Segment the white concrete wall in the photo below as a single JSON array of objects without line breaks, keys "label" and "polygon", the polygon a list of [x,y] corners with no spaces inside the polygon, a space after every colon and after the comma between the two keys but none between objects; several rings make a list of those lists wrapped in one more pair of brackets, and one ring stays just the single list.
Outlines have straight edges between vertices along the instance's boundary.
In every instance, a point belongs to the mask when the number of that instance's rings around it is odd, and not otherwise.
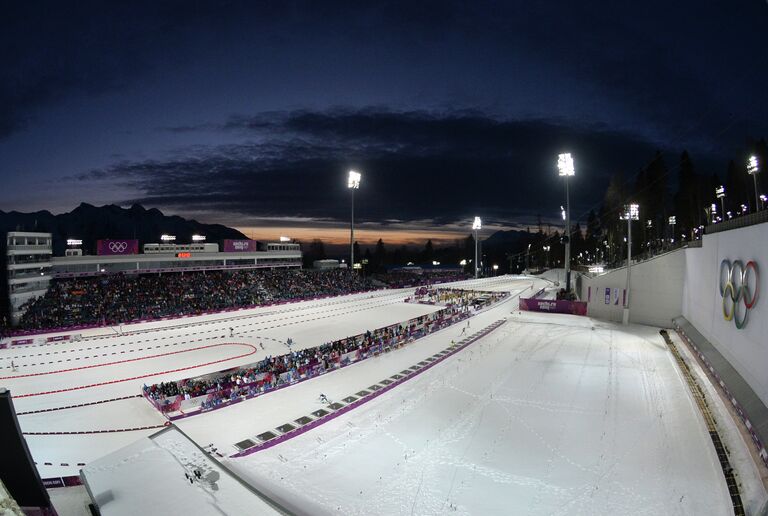
[{"label": "white concrete wall", "polygon": [[[683,250],[677,250],[633,265],[631,271],[630,322],[670,328],[672,319],[682,314],[683,283],[685,275],[685,254]],[[593,278],[583,277],[580,293],[580,299],[586,301],[588,297],[588,287],[592,287],[591,298],[588,303],[588,316],[620,322],[623,315],[623,294],[626,283],[626,269],[624,266]],[[618,289],[619,303],[615,306],[612,296],[610,304],[605,303],[605,288]]]},{"label": "white concrete wall", "polygon": [[[715,347],[733,366],[752,388],[764,403],[768,406],[768,289],[768,222],[753,226],[704,236],[703,248],[685,250],[686,267],[683,291],[682,313]],[[761,273],[759,288],[761,297],[748,315],[748,322],[743,330],[736,329],[733,321],[725,321],[722,314],[722,301],[718,285],[720,264],[723,259],[740,260],[745,264],[750,260],[756,261]]]}]

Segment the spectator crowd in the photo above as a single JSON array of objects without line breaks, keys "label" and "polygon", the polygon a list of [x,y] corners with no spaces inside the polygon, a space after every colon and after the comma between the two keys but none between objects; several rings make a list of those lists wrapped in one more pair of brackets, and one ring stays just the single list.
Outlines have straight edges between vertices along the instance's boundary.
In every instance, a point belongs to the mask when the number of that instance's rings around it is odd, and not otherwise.
[{"label": "spectator crowd", "polygon": [[375,275],[374,278],[384,283],[390,288],[402,288],[420,285],[441,283],[465,280],[468,279],[468,275],[460,270],[423,270],[417,267],[416,270],[401,269],[397,270],[391,270],[385,274]]},{"label": "spectator crowd", "polygon": [[122,274],[75,278],[54,279],[45,295],[29,302],[19,323],[19,329],[38,329],[97,324],[114,324],[172,316],[200,314],[204,312],[243,307],[329,295],[340,295],[370,289],[370,283],[361,275],[342,270],[316,271],[304,270],[260,269],[256,270],[215,271],[133,275]]},{"label": "spectator crowd", "polygon": [[181,400],[205,396],[200,405],[203,411],[243,396],[249,397],[304,378],[311,377],[400,345],[450,321],[468,316],[467,306],[456,305],[434,313],[410,320],[405,323],[385,327],[359,335],[309,348],[294,350],[280,356],[268,356],[258,362],[242,367],[234,372],[230,370],[199,377],[172,382],[165,382],[143,387],[144,394],[156,403],[157,408],[165,412],[178,410]]}]

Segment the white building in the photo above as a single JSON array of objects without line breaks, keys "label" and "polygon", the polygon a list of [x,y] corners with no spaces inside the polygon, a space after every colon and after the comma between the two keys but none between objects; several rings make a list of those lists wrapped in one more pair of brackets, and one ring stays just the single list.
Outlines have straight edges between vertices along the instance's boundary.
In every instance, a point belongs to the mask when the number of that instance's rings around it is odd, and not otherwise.
[{"label": "white building", "polygon": [[52,237],[51,233],[25,232],[17,231],[6,233],[6,253],[7,289],[11,321],[15,323],[20,317],[23,311],[22,306],[31,299],[41,296],[47,291],[52,275]]}]

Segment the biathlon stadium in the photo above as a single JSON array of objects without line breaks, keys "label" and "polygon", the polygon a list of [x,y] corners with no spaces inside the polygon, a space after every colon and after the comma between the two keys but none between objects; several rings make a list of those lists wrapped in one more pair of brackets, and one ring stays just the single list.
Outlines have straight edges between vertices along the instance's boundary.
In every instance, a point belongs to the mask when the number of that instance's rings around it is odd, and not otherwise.
[{"label": "biathlon stadium", "polygon": [[[5,249],[12,270],[39,269],[46,284],[23,298],[15,323],[0,344],[0,383],[3,387],[4,430],[19,473],[33,492],[36,477],[62,514],[599,514],[765,514],[768,423],[767,347],[768,305],[762,298],[768,224],[763,219],[708,225],[701,240],[611,269],[571,271],[574,296],[563,296],[563,268],[477,278],[461,268],[433,270],[410,267],[372,280],[355,269],[302,270],[299,245],[262,247],[243,243],[237,251],[217,253],[214,249],[145,248],[145,253],[130,254],[134,241],[119,242],[104,256],[51,257],[49,233],[8,232]],[[31,475],[21,474],[28,458]]]}]

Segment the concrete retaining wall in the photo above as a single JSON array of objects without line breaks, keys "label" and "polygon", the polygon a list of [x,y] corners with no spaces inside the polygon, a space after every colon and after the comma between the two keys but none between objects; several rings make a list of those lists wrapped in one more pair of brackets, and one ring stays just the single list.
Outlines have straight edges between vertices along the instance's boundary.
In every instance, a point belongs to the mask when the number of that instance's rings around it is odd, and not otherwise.
[{"label": "concrete retaining wall", "polygon": [[[685,250],[686,264],[682,306],[682,314],[703,335],[746,381],[764,403],[768,406],[768,289],[768,222],[749,227],[705,235],[702,248]],[[720,263],[725,259],[732,261],[740,260],[745,264],[751,260],[755,261],[760,271],[760,282],[758,286],[761,296],[748,314],[747,324],[740,330],[735,327],[734,321],[725,321],[722,311],[722,298],[719,291],[719,281]],[[741,302],[740,310],[745,309]]]},{"label": "concrete retaining wall", "polygon": [[[631,271],[631,284],[632,296],[630,300],[630,322],[644,324],[662,327],[671,327],[673,318],[682,314],[683,281],[685,277],[686,257],[684,250],[676,250],[633,265]],[[588,315],[597,318],[621,322],[623,314],[624,291],[626,284],[626,266],[592,278],[585,276],[581,278],[579,296],[581,300],[588,301]],[[606,289],[611,289],[610,300],[606,304]]]}]

